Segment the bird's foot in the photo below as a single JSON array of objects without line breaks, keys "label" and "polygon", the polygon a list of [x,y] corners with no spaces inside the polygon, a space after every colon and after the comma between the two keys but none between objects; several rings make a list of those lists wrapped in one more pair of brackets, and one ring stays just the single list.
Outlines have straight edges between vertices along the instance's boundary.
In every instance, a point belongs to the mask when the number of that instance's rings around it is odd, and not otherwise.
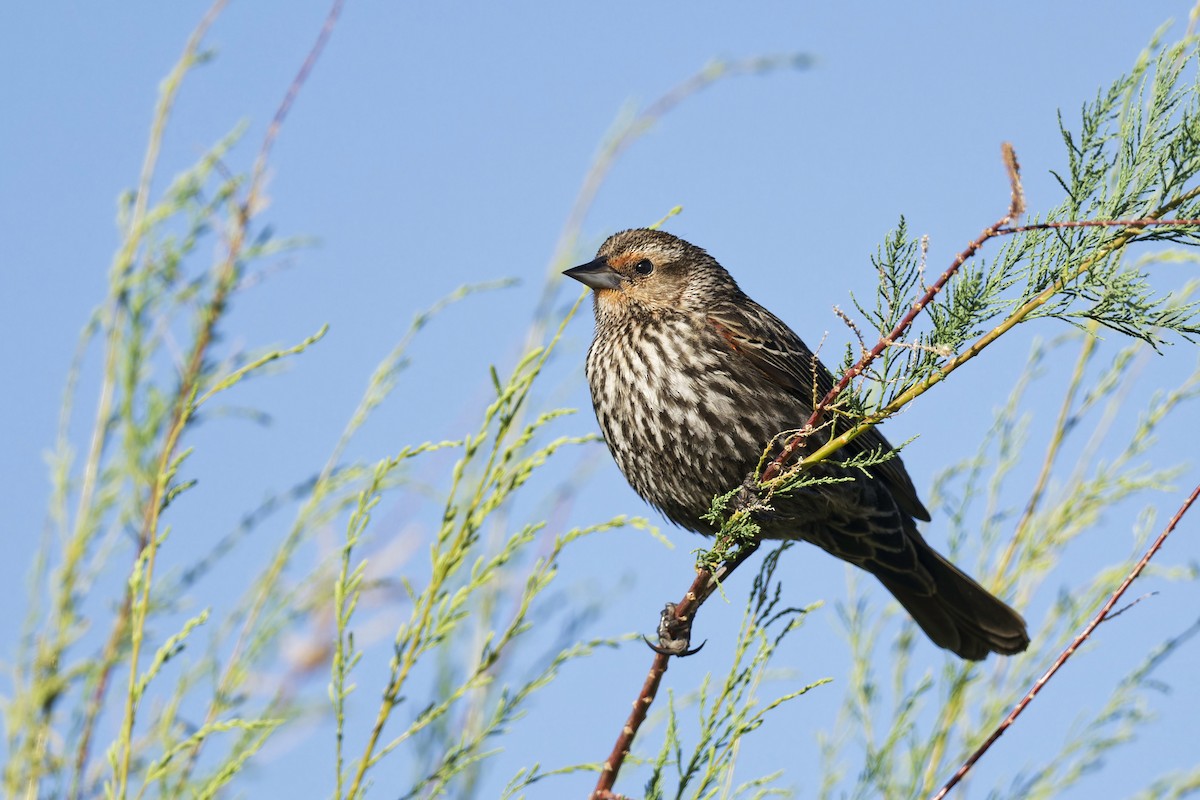
[{"label": "bird's foot", "polygon": [[643,638],[651,649],[662,655],[684,657],[697,653],[704,646],[705,642],[694,648],[690,648],[690,640],[692,620],[691,616],[676,617],[677,604],[668,602],[661,613],[657,632],[659,640],[657,645],[644,636]]},{"label": "bird's foot", "polygon": [[757,518],[763,517],[773,512],[772,507],[762,499],[760,492],[761,488],[757,476],[751,472],[744,480],[737,493],[733,498],[730,507],[733,512],[743,511]]}]

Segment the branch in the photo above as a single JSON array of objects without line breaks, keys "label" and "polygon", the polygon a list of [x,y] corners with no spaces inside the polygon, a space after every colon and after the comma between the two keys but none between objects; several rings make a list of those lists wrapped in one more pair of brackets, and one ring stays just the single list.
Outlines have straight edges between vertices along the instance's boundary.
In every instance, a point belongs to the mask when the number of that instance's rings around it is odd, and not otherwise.
[{"label": "branch", "polygon": [[1200,495],[1200,485],[1198,483],[1158,537],[1084,629],[1059,656],[982,745],[965,761],[951,778],[931,800],[942,800],[962,779],[995,742],[1013,723],[1045,685],[1082,644],[1088,639],[1100,624],[1113,618],[1122,612],[1110,613],[1132,583],[1142,572],[1149,562],[1161,549],[1167,538]]},{"label": "branch", "polygon": [[334,0],[326,16],[319,34],[298,71],[291,82],[269,125],[263,140],[253,168],[252,177],[253,185],[250,194],[252,198],[264,173],[271,149],[295,101],[320,57],[337,24],[344,6],[344,0]]},{"label": "branch", "polygon": [[[1200,219],[1169,219],[1153,216],[1136,220],[1090,220],[1043,223],[1019,227],[1006,227],[1004,222],[985,231],[963,251],[943,276],[914,306],[921,305],[937,293],[948,273],[952,274],[990,238],[1039,229],[1074,227],[1125,227],[1124,231],[1098,249],[1096,255],[1084,261],[1072,274],[1059,277],[1040,293],[1023,304],[998,325],[926,378],[909,388],[876,413],[857,421],[857,426],[836,437],[805,456],[805,464],[823,460],[870,428],[891,416],[969,361],[1047,302],[1070,281],[1085,273],[1101,260],[1131,243],[1145,228],[1155,226],[1200,226]],[[844,376],[837,386],[818,403],[805,427],[788,442],[783,451],[766,469],[761,482],[765,485],[779,476],[785,463],[804,447],[805,441],[820,421],[820,417],[851,382]],[[894,343],[895,333],[917,315],[912,310],[894,331],[845,374],[853,379],[880,353]],[[1200,195],[1200,186],[1182,194],[1157,211],[1165,214]]]},{"label": "branch", "polygon": [[1041,223],[1019,226],[1004,227],[996,231],[997,235],[1007,235],[1042,230],[1072,228],[1105,227],[1133,227],[1137,228],[1157,226],[1200,226],[1200,218],[1164,219],[1149,217],[1139,219],[1062,221]]},{"label": "branch", "polygon": [[[659,686],[669,664],[670,654],[658,649],[646,679],[634,702],[630,714],[617,739],[613,749],[603,765],[600,777],[589,800],[617,800],[620,796],[613,793],[612,789],[624,759],[629,753],[638,730],[655,698]],[[757,543],[739,548],[735,555],[729,558],[715,571],[701,569],[682,599],[675,607],[674,616],[682,625],[690,626],[694,613],[715,591],[721,582],[757,550]],[[721,545],[723,536],[718,535],[717,545]]]},{"label": "branch", "polygon": [[826,412],[850,384],[857,377],[888,348],[901,339],[924,308],[931,303],[967,260],[972,257],[988,240],[1008,231],[1006,227],[1025,211],[1024,196],[1020,181],[1019,164],[1011,144],[1002,143],[1002,154],[1009,178],[1011,190],[1010,205],[1005,215],[987,228],[960,253],[952,263],[912,306],[899,323],[853,366],[845,372],[839,381],[815,406],[809,418],[799,432],[791,437],[780,453],[763,471],[760,482],[764,485],[776,479],[782,472],[784,467],[805,445],[808,437],[820,423]]}]

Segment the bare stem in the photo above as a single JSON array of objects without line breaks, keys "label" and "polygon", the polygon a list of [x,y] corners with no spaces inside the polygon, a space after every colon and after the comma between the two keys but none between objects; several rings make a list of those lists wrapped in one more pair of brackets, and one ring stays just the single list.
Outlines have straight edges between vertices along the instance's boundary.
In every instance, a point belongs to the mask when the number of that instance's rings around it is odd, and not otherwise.
[{"label": "bare stem", "polygon": [[[272,147],[293,104],[325,46],[340,16],[344,0],[333,0],[322,27],[305,60],[290,83],[274,115],[262,142],[253,170],[250,183],[233,234],[238,249],[230,248],[231,260],[226,263],[235,264],[232,255],[240,256],[241,247],[250,219],[255,215],[266,172],[266,160]],[[262,602],[256,603],[244,622],[217,688],[206,712],[203,725],[209,725],[215,720],[241,657],[252,629],[262,610]],[[182,788],[197,763],[204,740],[199,740],[191,747],[176,786]],[[278,560],[272,567],[271,583],[283,566]],[[231,281],[229,289],[233,289],[235,284]],[[265,592],[258,597],[265,598]]]},{"label": "bare stem", "polygon": [[917,317],[936,297],[967,260],[971,258],[988,240],[996,236],[1025,210],[1024,197],[1020,181],[1019,166],[1012,145],[1003,143],[1002,153],[1009,177],[1011,193],[1010,205],[1005,215],[986,229],[962,251],[936,281],[928,287],[921,297],[914,301],[909,310],[891,332],[881,337],[874,347],[844,373],[836,385],[817,403],[805,425],[784,446],[779,454],[764,470],[761,477],[761,483],[768,484],[778,477],[786,466],[805,445],[809,436],[841,394],[866,368],[886,350],[902,339]]},{"label": "bare stem", "polygon": [[1088,624],[1056,659],[1050,667],[1037,681],[987,739],[970,756],[931,800],[942,800],[958,784],[974,765],[1012,724],[1048,682],[1075,652],[1092,634],[1101,623],[1113,618],[1112,611],[1130,586],[1157,553],[1186,513],[1200,495],[1199,483],[1170,520],[1164,529]]},{"label": "bare stem", "polygon": [[[667,669],[670,655],[657,651],[647,676],[612,750],[605,762],[590,800],[613,800],[616,796],[612,790],[624,759],[630,751],[635,737],[653,702],[663,675]],[[688,621],[699,607],[715,592],[718,586],[756,551],[757,544],[741,547],[715,571],[701,569],[682,599],[675,607],[675,619]]]}]

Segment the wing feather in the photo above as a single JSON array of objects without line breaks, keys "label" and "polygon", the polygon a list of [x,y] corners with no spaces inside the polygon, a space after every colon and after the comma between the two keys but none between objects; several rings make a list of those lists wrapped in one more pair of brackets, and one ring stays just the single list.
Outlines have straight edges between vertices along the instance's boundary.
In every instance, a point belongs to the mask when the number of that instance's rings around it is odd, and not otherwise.
[{"label": "wing feather", "polygon": [[[744,357],[772,382],[788,390],[809,409],[835,386],[832,374],[789,327],[763,307],[743,296],[738,305],[723,305],[709,314],[708,320],[733,351]],[[914,486],[899,456],[872,467],[872,473],[885,482],[902,511],[917,519],[928,521],[930,516],[918,497]],[[895,450],[877,428],[873,428],[858,437],[848,447],[851,453]],[[805,420],[797,420],[796,425],[802,425]]]}]

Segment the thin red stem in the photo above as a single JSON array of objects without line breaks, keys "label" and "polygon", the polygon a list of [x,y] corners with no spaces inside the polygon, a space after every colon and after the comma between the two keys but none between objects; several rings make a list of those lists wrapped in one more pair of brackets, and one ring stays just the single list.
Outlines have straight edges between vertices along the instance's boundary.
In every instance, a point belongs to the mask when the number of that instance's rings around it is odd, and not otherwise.
[{"label": "thin red stem", "polygon": [[[612,790],[624,759],[631,749],[634,739],[654,700],[663,676],[668,666],[670,656],[661,652],[656,654],[646,679],[640,692],[609,756],[606,760],[590,800],[613,800],[616,796]],[[701,569],[682,599],[676,606],[674,614],[677,620],[687,620],[715,591],[722,581],[726,580],[730,574],[756,551],[757,545],[740,547],[736,554],[721,565],[715,572]]]},{"label": "thin red stem", "polygon": [[1011,194],[1010,205],[1005,215],[985,230],[963,250],[921,297],[914,301],[905,315],[887,335],[881,337],[874,347],[853,366],[844,373],[836,385],[818,402],[802,429],[787,441],[780,453],[764,470],[761,477],[762,484],[773,480],[804,446],[810,433],[819,425],[826,412],[848,386],[876,359],[906,333],[922,310],[928,306],[968,259],[972,257],[989,239],[1001,234],[1005,227],[1024,211],[1024,197],[1020,182],[1019,167],[1012,146],[1005,142],[1002,149],[1010,180]]},{"label": "thin red stem", "polygon": [[1200,485],[1198,483],[1158,537],[1088,624],[1059,656],[980,747],[979,746],[931,800],[941,800],[956,786],[975,764],[1013,723],[1046,684],[1075,652],[1092,634],[1100,624],[1111,618],[1110,613],[1133,582],[1162,547],[1168,537],[1192,505],[1200,495]]},{"label": "thin red stem", "polygon": [[998,229],[1009,221],[1010,217],[1006,216],[985,230],[962,251],[955,260],[928,289],[923,296],[914,302],[907,313],[888,335],[881,337],[874,347],[853,366],[845,372],[840,380],[817,404],[800,432],[790,438],[778,456],[764,469],[761,479],[764,483],[777,477],[785,466],[806,443],[809,433],[819,425],[824,414],[846,388],[877,358],[906,332],[919,314],[936,296],[966,261],[989,239],[997,235]]},{"label": "thin red stem", "polygon": [[669,665],[669,655],[656,654],[650,670],[637,698],[634,702],[628,719],[602,769],[601,775],[591,796],[591,800],[611,800],[616,797],[612,791],[619,770],[632,745],[635,736],[656,696],[661,680]]},{"label": "thin red stem", "polygon": [[995,231],[996,235],[1008,235],[1041,230],[1071,228],[1104,227],[1133,227],[1174,226],[1178,227],[1191,226],[1200,226],[1200,218],[1172,219],[1142,218],[1140,219],[1110,220],[1079,220],[1039,223],[1021,226],[1002,227]]}]

